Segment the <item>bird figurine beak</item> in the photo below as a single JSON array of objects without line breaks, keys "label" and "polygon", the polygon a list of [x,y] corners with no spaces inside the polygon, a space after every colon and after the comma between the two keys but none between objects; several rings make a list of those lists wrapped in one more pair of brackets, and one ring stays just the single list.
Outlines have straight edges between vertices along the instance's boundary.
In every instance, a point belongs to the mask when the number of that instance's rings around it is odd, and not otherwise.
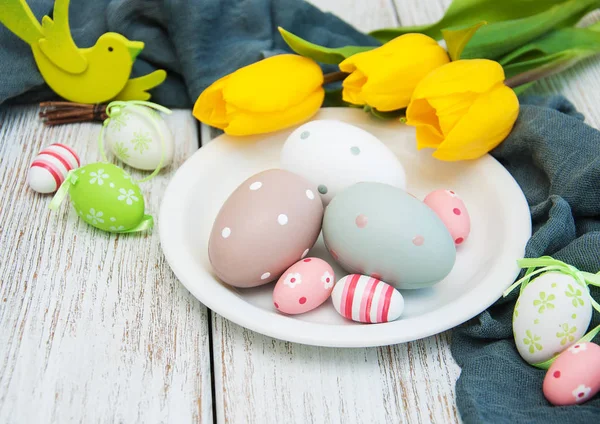
[{"label": "bird figurine beak", "polygon": [[135,41],[127,41],[126,45],[130,53],[132,61],[135,61],[136,58],[144,48],[144,44],[143,42]]}]

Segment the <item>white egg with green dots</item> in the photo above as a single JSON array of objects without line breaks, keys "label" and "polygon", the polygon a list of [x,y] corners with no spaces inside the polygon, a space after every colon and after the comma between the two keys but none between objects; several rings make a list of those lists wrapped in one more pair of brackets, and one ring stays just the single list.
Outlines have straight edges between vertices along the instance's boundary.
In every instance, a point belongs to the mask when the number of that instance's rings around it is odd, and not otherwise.
[{"label": "white egg with green dots", "polygon": [[383,183],[404,189],[406,184],[405,170],[395,154],[375,136],[359,127],[335,120],[315,120],[302,125],[290,134],[283,147],[280,158],[282,169],[298,174],[316,185],[324,205],[328,204],[338,192],[356,183],[366,181]]}]

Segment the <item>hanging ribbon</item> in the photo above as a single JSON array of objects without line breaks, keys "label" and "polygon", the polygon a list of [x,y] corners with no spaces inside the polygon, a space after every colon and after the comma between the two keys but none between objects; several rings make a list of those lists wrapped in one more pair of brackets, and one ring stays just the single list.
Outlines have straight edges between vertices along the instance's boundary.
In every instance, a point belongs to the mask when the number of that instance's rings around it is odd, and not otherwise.
[{"label": "hanging ribbon", "polygon": [[144,216],[140,222],[137,226],[128,230],[122,231],[116,231],[119,233],[131,233],[140,232],[152,229],[154,225],[154,221],[152,216],[150,215],[144,215]]},{"label": "hanging ribbon", "polygon": [[[575,280],[577,284],[584,288],[590,300],[592,306],[596,311],[600,313],[600,305],[592,296],[589,289],[589,285],[600,287],[600,272],[596,274],[580,271],[575,267],[553,258],[549,256],[545,256],[538,258],[527,258],[517,261],[519,268],[527,268],[525,275],[514,283],[504,292],[503,297],[505,297],[517,287],[520,286],[520,294],[531,281],[532,277],[546,272],[555,271],[571,276]],[[600,325],[590,331],[580,339],[577,343],[590,342],[600,331]],[[532,366],[543,369],[548,369],[559,355],[557,355],[546,361],[539,363],[531,364]]]},{"label": "hanging ribbon", "polygon": [[[172,114],[171,110],[163,106],[151,102],[131,100],[133,101],[114,101],[108,104],[105,112],[108,117],[103,123],[98,140],[98,146],[102,159],[106,162],[108,162],[104,146],[104,132],[112,117],[119,116],[128,105],[134,105],[145,106],[167,114]],[[148,181],[156,176],[160,171],[164,163],[166,152],[166,143],[164,139],[164,136],[157,122],[157,118],[148,111],[143,108],[139,109],[149,120],[160,137],[161,145],[161,157],[159,163],[153,172],[148,176],[135,182],[140,183]]]},{"label": "hanging ribbon", "polygon": [[68,194],[70,187],[76,183],[78,179],[77,175],[74,172],[74,170],[70,170],[67,174],[63,182],[53,197],[48,207],[52,210],[56,210],[60,205]]}]

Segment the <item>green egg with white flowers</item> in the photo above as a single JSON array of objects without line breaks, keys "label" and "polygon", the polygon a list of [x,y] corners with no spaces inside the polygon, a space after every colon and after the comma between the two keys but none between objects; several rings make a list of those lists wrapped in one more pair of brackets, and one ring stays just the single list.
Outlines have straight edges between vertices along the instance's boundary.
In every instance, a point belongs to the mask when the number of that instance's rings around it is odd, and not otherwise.
[{"label": "green egg with white flowers", "polygon": [[128,173],[118,166],[105,162],[88,164],[74,171],[69,179],[68,193],[73,207],[79,216],[88,224],[105,231],[118,233],[142,231],[153,227],[153,217],[145,214],[145,205],[142,193],[137,183],[133,181]]}]

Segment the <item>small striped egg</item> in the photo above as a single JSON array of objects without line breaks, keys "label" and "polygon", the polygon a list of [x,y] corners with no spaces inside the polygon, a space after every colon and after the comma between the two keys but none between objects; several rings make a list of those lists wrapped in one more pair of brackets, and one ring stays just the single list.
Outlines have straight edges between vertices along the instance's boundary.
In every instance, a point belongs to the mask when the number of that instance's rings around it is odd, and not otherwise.
[{"label": "small striped egg", "polygon": [[56,191],[64,181],[69,170],[80,167],[80,161],[74,150],[63,144],[59,143],[55,143],[50,145],[40,152],[34,159],[29,169],[28,176],[28,185],[35,191],[41,193],[51,193]]},{"label": "small striped egg", "polygon": [[390,285],[375,278],[363,275],[356,274],[352,274],[341,278],[335,286],[331,295],[334,306],[337,312],[344,317],[351,320],[364,323],[381,323],[395,320],[402,314],[404,307],[404,299],[400,293]]}]

